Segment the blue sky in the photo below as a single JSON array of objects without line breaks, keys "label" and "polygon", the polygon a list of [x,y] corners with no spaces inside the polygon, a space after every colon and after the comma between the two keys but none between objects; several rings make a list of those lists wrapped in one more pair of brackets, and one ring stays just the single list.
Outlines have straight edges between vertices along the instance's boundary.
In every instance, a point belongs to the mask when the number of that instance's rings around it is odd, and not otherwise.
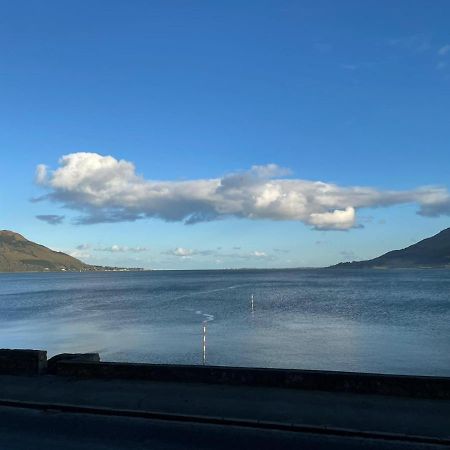
[{"label": "blue sky", "polygon": [[[94,263],[166,268],[270,267],[321,266],[344,260],[368,258],[409,244],[449,226],[450,146],[450,4],[446,1],[248,1],[244,2],[164,1],[32,1],[0,2],[0,228],[16,230],[30,239]],[[303,185],[299,180],[326,183],[340,199],[333,203],[313,184]],[[108,174],[93,170],[94,155],[110,156]],[[39,163],[48,166],[40,183],[36,183],[35,173]],[[235,191],[212,192],[215,185],[233,184]],[[86,153],[84,160],[72,158],[61,164],[60,157]],[[272,169],[250,169],[270,163],[290,170]],[[284,201],[268,205],[275,189]],[[163,190],[168,194],[155,202],[153,192]],[[307,203],[304,211],[295,200],[300,195]],[[204,194],[199,179],[210,183]],[[83,171],[90,176],[73,180]]]}]

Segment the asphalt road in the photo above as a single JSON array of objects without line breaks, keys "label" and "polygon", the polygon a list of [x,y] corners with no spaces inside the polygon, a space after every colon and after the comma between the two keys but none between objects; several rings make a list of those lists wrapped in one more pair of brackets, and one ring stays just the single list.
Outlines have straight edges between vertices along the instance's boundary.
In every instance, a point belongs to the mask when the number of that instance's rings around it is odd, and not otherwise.
[{"label": "asphalt road", "polygon": [[450,401],[428,399],[300,390],[250,386],[235,386],[194,383],[158,382],[143,380],[122,380],[76,379],[52,376],[29,377],[9,376],[0,376],[0,398],[28,402],[80,405],[92,407],[206,416],[256,420],[348,429],[375,432],[425,436],[450,439]]},{"label": "asphalt road", "polygon": [[0,450],[64,450],[87,449],[91,450],[154,449],[176,450],[181,449],[209,450],[214,449],[281,449],[285,450],[294,449],[320,450],[349,449],[412,450],[440,449],[444,447],[416,444],[406,444],[395,442],[314,435],[305,433],[262,430],[225,426],[168,422],[156,420],[116,417],[109,417],[48,411],[47,412],[6,407],[0,407]]}]

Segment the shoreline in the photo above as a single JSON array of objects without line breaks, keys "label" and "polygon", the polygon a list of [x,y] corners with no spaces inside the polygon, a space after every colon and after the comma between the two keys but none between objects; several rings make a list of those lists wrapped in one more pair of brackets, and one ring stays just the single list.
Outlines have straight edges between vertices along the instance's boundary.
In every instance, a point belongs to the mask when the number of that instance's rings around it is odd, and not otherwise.
[{"label": "shoreline", "polygon": [[338,273],[345,272],[350,272],[354,273],[366,271],[380,272],[381,271],[400,271],[421,270],[425,271],[440,270],[446,271],[450,270],[450,267],[359,267],[342,267],[328,266],[326,267],[298,267],[276,268],[232,268],[186,269],[142,269],[135,270],[131,269],[121,270],[89,270],[77,271],[71,270],[59,271],[0,271],[0,274],[13,274],[56,273],[114,273],[169,272],[247,272],[256,271],[260,272],[279,271],[305,271],[320,270]]}]

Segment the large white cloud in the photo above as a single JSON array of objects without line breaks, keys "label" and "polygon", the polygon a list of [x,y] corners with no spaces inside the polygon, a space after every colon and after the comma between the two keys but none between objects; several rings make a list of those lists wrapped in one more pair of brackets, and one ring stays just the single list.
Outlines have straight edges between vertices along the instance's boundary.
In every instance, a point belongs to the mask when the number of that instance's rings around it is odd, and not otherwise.
[{"label": "large white cloud", "polygon": [[137,174],[133,163],[94,153],[74,153],[61,157],[57,170],[50,170],[44,165],[38,165],[36,173],[36,182],[49,190],[48,194],[40,199],[49,199],[83,213],[78,219],[79,223],[92,223],[136,220],[147,217],[154,217],[169,221],[183,221],[188,224],[231,217],[254,219],[289,220],[299,221],[318,229],[330,229],[345,230],[356,226],[356,211],[361,208],[382,207],[399,204],[414,203],[419,206],[419,214],[429,216],[450,215],[450,194],[446,188],[433,186],[404,191],[383,191],[368,187],[343,187],[335,184],[282,177],[288,174],[287,170],[272,164],[265,166],[254,166],[248,171],[229,174],[221,178],[203,179],[187,181],[161,181],[147,180]]}]

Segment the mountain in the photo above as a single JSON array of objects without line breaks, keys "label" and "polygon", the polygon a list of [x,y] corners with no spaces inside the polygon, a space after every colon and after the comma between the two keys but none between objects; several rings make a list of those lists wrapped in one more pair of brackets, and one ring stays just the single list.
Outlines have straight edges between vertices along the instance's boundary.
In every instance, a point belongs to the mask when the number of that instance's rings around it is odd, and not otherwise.
[{"label": "mountain", "polygon": [[0,272],[30,272],[63,271],[142,271],[142,268],[128,268],[88,265],[77,259],[64,253],[54,251],[46,247],[28,240],[18,233],[6,230],[0,231]]},{"label": "mountain", "polygon": [[64,253],[51,250],[48,248],[25,239],[22,235],[8,230],[2,230],[0,233],[0,272],[18,272],[63,271],[79,271],[90,270],[90,266]]},{"label": "mountain", "polygon": [[371,260],[340,263],[330,268],[450,268],[450,227],[434,236],[421,241],[404,249],[391,251],[383,255]]}]

